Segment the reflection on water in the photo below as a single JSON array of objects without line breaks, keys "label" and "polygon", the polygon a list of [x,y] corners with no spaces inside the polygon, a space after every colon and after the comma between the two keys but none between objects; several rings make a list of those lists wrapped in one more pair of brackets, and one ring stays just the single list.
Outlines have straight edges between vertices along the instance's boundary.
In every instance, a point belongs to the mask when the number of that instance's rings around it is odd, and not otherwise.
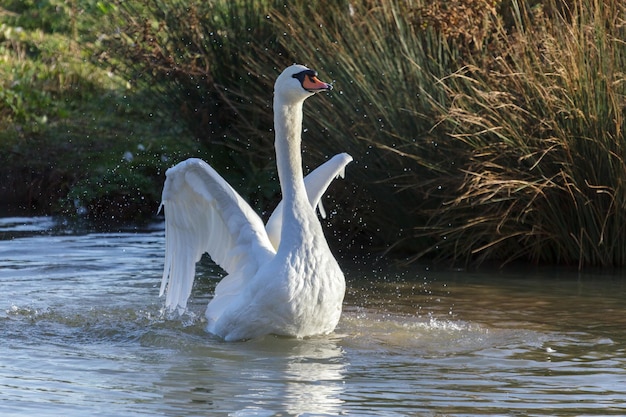
[{"label": "reflection on water", "polygon": [[166,394],[163,403],[170,410],[180,413],[193,413],[203,410],[226,413],[231,412],[235,415],[272,415],[279,410],[294,416],[309,412],[336,416],[342,412],[342,397],[346,364],[340,347],[330,338],[315,338],[302,341],[271,337],[255,341],[231,344],[217,343],[207,347],[194,347],[192,356],[195,360],[189,361],[189,352],[163,374],[159,384]]},{"label": "reflection on water", "polygon": [[162,265],[164,231],[161,224],[115,233],[72,228],[49,217],[0,219],[0,415],[54,416],[223,415],[246,416],[314,415],[626,415],[626,288],[622,274],[595,274],[553,269],[479,273],[434,270],[421,266],[404,269],[363,267],[346,270],[349,286],[342,319],[334,335],[298,340],[271,336],[243,343],[225,343],[204,333],[203,312],[220,272],[206,259],[198,270],[203,275],[194,291],[189,313],[182,317],[165,317],[157,295]]}]

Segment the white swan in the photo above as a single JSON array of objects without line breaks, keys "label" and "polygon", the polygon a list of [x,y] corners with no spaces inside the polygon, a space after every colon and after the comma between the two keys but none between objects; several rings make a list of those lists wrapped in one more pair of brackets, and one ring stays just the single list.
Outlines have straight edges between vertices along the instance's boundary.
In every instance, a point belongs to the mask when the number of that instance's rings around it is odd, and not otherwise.
[{"label": "white swan", "polygon": [[317,205],[323,215],[320,197],[334,178],[343,174],[345,167],[352,159],[347,153],[336,155],[303,179],[301,152],[302,109],[304,100],[317,92],[333,88],[318,79],[315,72],[301,65],[291,65],[277,78],[274,91],[275,144],[279,177],[283,199],[265,227],[257,214],[214,169],[200,159],[189,159],[167,170],[161,205],[165,208],[166,228],[165,264],[161,287],[161,296],[166,290],[166,308],[183,310],[190,295],[195,273],[195,265],[205,251],[228,273],[219,283],[206,311],[208,331],[228,341],[247,339],[269,334],[303,337],[332,332],[339,321],[345,289],[344,276],[329,248],[314,210]]}]

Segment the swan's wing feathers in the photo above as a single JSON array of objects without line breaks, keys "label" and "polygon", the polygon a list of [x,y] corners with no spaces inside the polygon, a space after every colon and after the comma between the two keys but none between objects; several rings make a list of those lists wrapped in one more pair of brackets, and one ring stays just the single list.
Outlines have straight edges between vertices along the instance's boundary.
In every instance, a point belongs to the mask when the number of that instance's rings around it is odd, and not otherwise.
[{"label": "swan's wing feathers", "polygon": [[161,296],[167,289],[166,304],[167,309],[184,309],[191,290],[195,275],[195,266],[204,252],[208,253],[214,261],[230,274],[236,272],[238,276],[253,276],[260,265],[270,260],[274,253],[260,218],[250,207],[217,172],[202,160],[192,158],[169,169],[166,173],[166,180],[162,196],[162,204],[165,208],[166,232],[166,244],[165,263],[161,287]]},{"label": "swan's wing feathers", "polygon": [[[321,202],[321,198],[332,181],[339,176],[343,178],[345,175],[345,166],[354,159],[348,154],[342,153],[336,155],[307,175],[304,179],[308,199],[312,207],[318,209],[322,218],[326,218],[326,213]],[[281,200],[267,222],[266,230],[270,240],[274,248],[278,248],[282,226],[282,215],[283,203]]]},{"label": "swan's wing feathers", "polygon": [[342,153],[335,156],[320,166],[304,178],[305,184],[309,201],[313,207],[317,207],[324,219],[325,217],[325,212],[321,204],[321,198],[326,191],[331,182],[338,177],[345,178],[345,166],[354,159],[347,153]]}]

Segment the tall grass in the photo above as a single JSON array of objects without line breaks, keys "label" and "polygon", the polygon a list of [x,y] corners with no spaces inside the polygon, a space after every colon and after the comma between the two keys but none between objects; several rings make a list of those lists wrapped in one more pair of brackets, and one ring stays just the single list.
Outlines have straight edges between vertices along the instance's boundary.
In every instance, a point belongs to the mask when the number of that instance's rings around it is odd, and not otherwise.
[{"label": "tall grass", "polygon": [[501,48],[494,60],[473,60],[465,69],[446,78],[444,82],[452,99],[452,105],[445,117],[452,137],[469,146],[463,180],[458,186],[458,195],[433,215],[425,231],[430,234],[434,228],[439,228],[442,237],[441,248],[466,259],[478,256],[483,259],[528,259],[538,262],[554,262],[583,265],[624,265],[626,261],[624,240],[626,229],[624,110],[626,91],[624,72],[626,65],[626,5],[617,1],[579,0],[567,3],[551,1],[531,12],[513,1],[516,33],[512,36],[502,31],[500,35]]},{"label": "tall grass", "polygon": [[[271,107],[273,83],[281,69],[294,62],[304,63],[319,71],[322,78],[336,82],[333,93],[306,107],[304,146],[306,168],[313,168],[334,153],[348,151],[356,158],[350,172],[351,184],[358,184],[332,204],[343,207],[347,218],[343,226],[366,235],[366,240],[396,241],[416,223],[426,221],[422,207],[432,203],[426,196],[442,192],[435,179],[451,166],[443,155],[441,138],[431,132],[435,115],[432,102],[445,102],[446,96],[438,81],[457,58],[442,37],[433,32],[426,36],[419,20],[421,3],[381,2],[293,2],[286,6],[281,2],[192,3],[186,9],[177,1],[154,1],[141,3],[150,10],[150,30],[139,30],[140,19],[133,20],[125,30],[131,34],[134,69],[141,62],[139,73],[157,72],[157,79],[170,82],[185,92],[183,106],[191,106],[199,113],[195,119],[217,124],[216,135],[206,123],[197,132],[210,143],[235,149],[235,154],[253,155],[252,162],[231,159],[231,170],[240,173],[242,185],[251,182],[245,171],[252,172],[254,178],[273,180],[271,190],[276,194]],[[196,95],[197,90],[210,99],[208,103]],[[176,63],[170,59],[175,56],[185,58]],[[193,83],[199,76],[201,80],[194,89]],[[224,110],[230,113],[225,117],[220,116]]]},{"label": "tall grass", "polygon": [[211,143],[232,150],[224,161],[241,182],[263,190],[268,199],[277,189],[264,184],[274,179],[271,122],[271,92],[274,79],[283,67],[297,61],[309,65],[336,84],[334,91],[306,108],[304,141],[305,165],[312,167],[336,152],[349,151],[355,159],[348,176],[355,187],[342,194],[336,204],[344,210],[345,226],[365,238],[382,242],[413,259],[428,255],[460,262],[521,259],[584,265],[626,265],[624,204],[624,129],[625,6],[617,0],[547,0],[532,3],[473,0],[438,1],[294,2],[183,2],[179,0],[145,0],[137,10],[126,9],[126,55],[131,57],[134,73],[154,80],[165,96],[177,91],[178,107],[195,121],[196,133]]},{"label": "tall grass", "polygon": [[[307,106],[305,149],[311,167],[335,152],[348,151],[356,158],[350,170],[350,180],[355,185],[351,192],[340,197],[346,221],[343,225],[362,231],[366,239],[382,242],[397,253],[413,253],[438,246],[439,234],[434,227],[427,233],[415,233],[416,225],[426,224],[431,213],[440,209],[443,203],[453,197],[458,185],[449,179],[458,176],[458,168],[462,165],[465,154],[459,147],[459,142],[450,137],[438,124],[439,117],[450,106],[450,97],[440,80],[463,66],[463,60],[489,47],[497,18],[495,6],[498,2],[482,0],[465,0],[445,3],[380,1],[356,2],[298,2],[272,10],[268,16],[281,52],[263,47],[252,48],[247,69],[258,80],[242,93],[257,103],[265,102],[263,109],[268,110],[273,78],[281,68],[293,62],[307,63],[335,82],[335,90],[322,105]],[[457,22],[453,29],[444,26],[455,18]]]},{"label": "tall grass", "polygon": [[361,230],[367,239],[396,243],[414,224],[425,221],[424,208],[432,204],[427,195],[442,193],[435,179],[450,169],[451,162],[442,154],[440,137],[432,133],[435,110],[432,103],[444,103],[447,97],[436,82],[454,62],[454,53],[448,47],[444,39],[433,34],[425,35],[417,23],[420,3],[374,1],[368,2],[298,2],[271,12],[270,19],[283,53],[278,55],[259,48],[253,51],[248,70],[264,82],[255,83],[256,90],[247,90],[255,102],[269,101],[274,77],[281,68],[293,62],[304,63],[319,71],[322,78],[333,80],[335,88],[331,94],[305,107],[305,160],[311,168],[334,153],[348,151],[356,160],[349,169],[349,183],[354,185],[335,204],[343,204],[342,216],[346,221],[343,226]]}]

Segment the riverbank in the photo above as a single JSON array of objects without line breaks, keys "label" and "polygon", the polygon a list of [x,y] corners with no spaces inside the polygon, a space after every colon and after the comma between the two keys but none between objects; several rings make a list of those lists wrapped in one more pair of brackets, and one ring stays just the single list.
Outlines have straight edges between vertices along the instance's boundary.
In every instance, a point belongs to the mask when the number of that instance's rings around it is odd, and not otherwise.
[{"label": "riverbank", "polygon": [[[95,220],[135,221],[153,215],[158,205],[165,170],[180,158],[199,151],[198,143],[177,118],[176,112],[165,109],[147,92],[128,83],[122,74],[110,65],[103,65],[96,53],[102,26],[91,26],[99,13],[90,2],[60,2],[50,1],[35,5],[25,2],[10,2],[0,12],[0,77],[2,81],[0,95],[0,200],[11,213],[56,214],[85,217]],[[92,13],[91,17],[78,17],[79,12],[83,14]]]},{"label": "riverbank", "polygon": [[348,152],[354,157],[345,182],[331,190],[332,230],[346,242],[356,242],[412,261],[428,256],[451,264],[516,261],[614,267],[626,265],[626,205],[626,119],[623,114],[626,58],[624,4],[616,0],[544,0],[532,2],[473,0],[414,3],[390,1],[289,4],[274,1],[202,2],[175,0],[109,2],[47,0],[35,5],[11,0],[2,14],[0,122],[1,162],[6,199],[37,210],[109,219],[113,216],[132,220],[150,214],[158,202],[164,170],[178,160],[194,155],[208,160],[261,213],[266,213],[278,197],[273,148],[271,88],[279,69],[294,62],[308,63],[336,86],[331,94],[317,96],[315,104],[305,107],[304,160],[307,171],[337,152]]}]

